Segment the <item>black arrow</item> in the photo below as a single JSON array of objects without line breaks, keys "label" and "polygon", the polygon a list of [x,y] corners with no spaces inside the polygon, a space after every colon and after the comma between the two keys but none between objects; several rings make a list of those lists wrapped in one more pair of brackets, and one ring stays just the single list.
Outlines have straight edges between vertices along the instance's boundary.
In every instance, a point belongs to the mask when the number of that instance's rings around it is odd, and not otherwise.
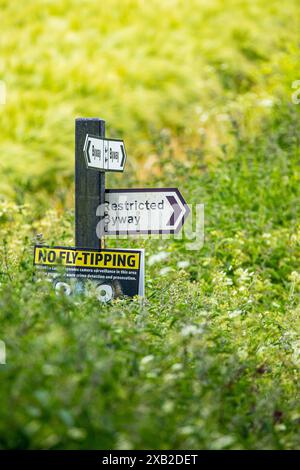
[{"label": "black arrow", "polygon": [[124,147],[122,144],[121,146],[122,156],[121,167],[122,169],[124,164],[125,158],[125,154]]},{"label": "black arrow", "polygon": [[175,227],[176,223],[178,219],[182,213],[182,211],[175,197],[173,196],[165,196],[172,207],[173,211],[174,211],[169,220],[167,224],[167,225],[171,227]]},{"label": "black arrow", "polygon": [[92,141],[88,140],[87,150],[86,150],[88,162],[91,163],[89,152],[90,144],[91,146],[91,142]]}]

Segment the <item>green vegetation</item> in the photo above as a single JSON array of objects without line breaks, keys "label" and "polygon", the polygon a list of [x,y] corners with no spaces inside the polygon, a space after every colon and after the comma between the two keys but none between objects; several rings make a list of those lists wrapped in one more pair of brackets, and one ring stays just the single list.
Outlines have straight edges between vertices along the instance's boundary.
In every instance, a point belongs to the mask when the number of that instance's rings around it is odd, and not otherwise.
[{"label": "green vegetation", "polygon": [[[291,103],[292,82],[300,78],[296,52],[299,45],[299,1],[255,0],[249,3],[231,0],[209,1],[193,0],[80,2],[75,0],[11,2],[1,1],[1,38],[0,77],[7,85],[7,104],[0,107],[1,138],[0,259],[0,340],[6,341],[7,365],[0,365],[0,448],[115,448],[299,449],[300,284],[300,168],[299,107]],[[146,299],[120,300],[104,306],[92,298],[56,296],[48,283],[32,283],[32,244],[42,237],[49,244],[74,245],[73,181],[74,121],[75,116],[103,116],[107,121],[107,134],[126,139],[129,163],[123,176],[107,176],[109,187],[177,185],[190,204],[205,203],[205,246],[197,251],[189,250],[190,239],[108,240],[109,246],[146,248]],[[162,252],[161,261],[152,257]]]}]

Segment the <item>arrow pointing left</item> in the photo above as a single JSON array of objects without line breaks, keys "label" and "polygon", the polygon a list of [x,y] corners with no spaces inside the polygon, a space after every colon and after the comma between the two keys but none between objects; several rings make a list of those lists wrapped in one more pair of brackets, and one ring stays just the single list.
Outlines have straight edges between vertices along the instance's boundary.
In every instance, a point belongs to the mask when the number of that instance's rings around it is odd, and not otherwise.
[{"label": "arrow pointing left", "polygon": [[126,159],[126,152],[124,142],[123,140],[101,138],[87,133],[83,150],[83,151],[86,162],[88,168],[94,169],[100,171],[112,171],[121,172],[124,170]]}]

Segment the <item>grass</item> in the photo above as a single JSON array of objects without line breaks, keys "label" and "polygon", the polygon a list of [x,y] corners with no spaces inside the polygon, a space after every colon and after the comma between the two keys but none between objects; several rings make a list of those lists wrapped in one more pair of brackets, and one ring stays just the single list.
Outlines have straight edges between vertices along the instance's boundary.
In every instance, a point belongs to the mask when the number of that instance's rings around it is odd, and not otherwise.
[{"label": "grass", "polygon": [[[282,12],[282,2],[257,0],[247,4],[238,1],[138,2],[63,2],[29,1],[17,9],[15,2],[0,2],[4,50],[0,63],[0,73],[7,86],[7,104],[0,109],[1,134],[0,269],[0,338],[6,342],[7,364],[0,367],[0,448],[69,448],[122,449],[126,448],[299,449],[300,282],[299,169],[299,107],[291,103],[291,83],[298,78],[296,59],[299,7],[291,0]],[[109,186],[178,186],[190,204],[205,203],[205,244],[201,250],[190,251],[188,238],[108,241],[109,246],[146,248],[146,298],[101,305],[94,299],[57,297],[46,283],[32,283],[32,245],[40,233],[48,243],[70,245],[74,244],[73,181],[73,131],[75,116],[100,115],[108,120],[108,134],[126,139],[129,166],[121,177],[107,176]],[[161,262],[152,255],[162,253]]]}]

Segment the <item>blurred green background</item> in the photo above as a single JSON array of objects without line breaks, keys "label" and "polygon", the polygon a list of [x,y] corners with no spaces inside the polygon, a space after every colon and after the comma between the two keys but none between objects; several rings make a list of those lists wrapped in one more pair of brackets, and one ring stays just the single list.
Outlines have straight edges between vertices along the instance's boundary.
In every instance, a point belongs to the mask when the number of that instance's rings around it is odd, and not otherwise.
[{"label": "blurred green background", "polygon": [[14,197],[17,193],[25,198],[28,190],[55,192],[65,178],[64,186],[70,186],[73,176],[74,142],[74,119],[79,116],[98,116],[107,120],[107,135],[126,138],[129,156],[126,176],[137,173],[139,178],[148,179],[159,164],[158,140],[166,136],[176,158],[186,158],[187,149],[205,147],[205,160],[212,160],[221,155],[220,144],[235,144],[228,134],[233,120],[237,119],[243,127],[250,119],[254,129],[247,128],[247,135],[256,130],[260,119],[267,113],[279,96],[291,88],[291,81],[297,80],[298,54],[299,9],[296,1],[289,0],[282,9],[282,2],[258,0],[247,2],[234,0],[192,1],[113,1],[43,1],[29,0],[23,4],[1,1],[1,50],[0,77],[7,86],[7,104],[0,109],[1,129],[1,191]]},{"label": "blurred green background", "polygon": [[[289,449],[299,447],[299,367],[300,363],[299,310],[300,283],[299,262],[300,231],[299,226],[299,106],[292,102],[293,82],[299,79],[299,0],[253,0],[249,2],[234,0],[130,0],[101,2],[90,0],[29,0],[22,2],[0,0],[0,79],[6,86],[6,103],[0,105],[0,339],[6,342],[8,364],[0,366],[0,448],[190,448]],[[94,299],[56,297],[48,285],[32,283],[32,246],[36,239],[59,245],[74,244],[74,118],[95,116],[106,119],[108,136],[125,139],[128,157],[124,175],[107,175],[107,187],[178,186],[190,204],[205,203],[205,246],[199,251],[190,251],[187,239],[119,241],[119,246],[146,247],[146,300],[122,300],[103,306]],[[118,243],[108,240],[109,247]]]}]

